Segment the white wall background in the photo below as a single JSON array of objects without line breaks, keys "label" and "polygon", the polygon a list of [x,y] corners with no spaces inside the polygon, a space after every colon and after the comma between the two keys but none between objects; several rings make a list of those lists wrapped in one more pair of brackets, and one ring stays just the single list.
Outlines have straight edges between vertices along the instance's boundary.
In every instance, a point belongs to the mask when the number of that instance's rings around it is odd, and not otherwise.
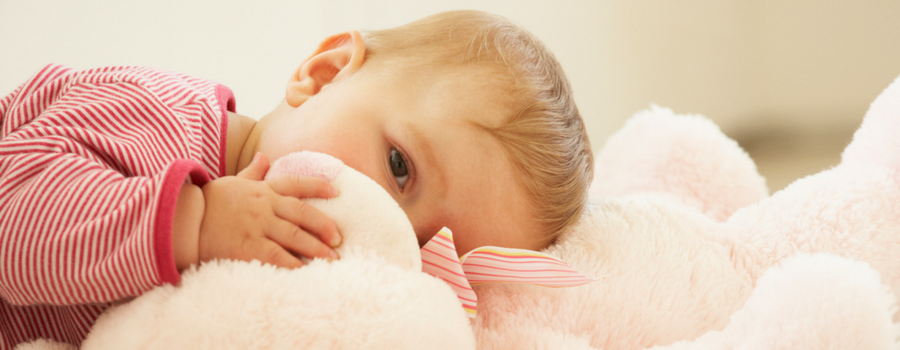
[{"label": "white wall background", "polygon": [[247,1],[156,0],[152,1],[92,0],[78,1],[0,0],[0,95],[9,92],[46,63],[55,62],[79,68],[116,64],[147,65],[209,78],[230,86],[236,93],[239,113],[259,117],[281,100],[287,76],[326,36],[350,29],[377,29],[399,25],[442,10],[473,8],[501,14],[531,30],[555,52],[569,76],[595,148],[630,115],[654,102],[684,113],[701,113],[717,121],[728,134],[738,135],[747,130],[766,130],[776,124],[802,130],[833,126],[854,128],[875,96],[900,73],[900,0],[875,0],[860,2],[834,0],[683,0],[679,1],[621,0],[552,0],[354,1],[299,0]]}]

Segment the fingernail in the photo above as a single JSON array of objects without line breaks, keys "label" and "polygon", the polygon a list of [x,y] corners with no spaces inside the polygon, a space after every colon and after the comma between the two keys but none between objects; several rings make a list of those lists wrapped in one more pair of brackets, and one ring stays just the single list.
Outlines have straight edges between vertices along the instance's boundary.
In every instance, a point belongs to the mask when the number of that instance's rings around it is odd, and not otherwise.
[{"label": "fingernail", "polygon": [[254,156],[254,157],[251,162],[252,163],[253,163],[257,162],[260,156],[260,152],[257,152]]},{"label": "fingernail", "polygon": [[330,244],[332,248],[337,247],[341,244],[342,240],[342,238],[340,234],[336,234]]},{"label": "fingernail", "polygon": [[340,194],[340,190],[337,187],[331,186],[331,196],[334,197],[338,196]]},{"label": "fingernail", "polygon": [[329,256],[332,260],[336,260],[341,258],[335,250],[331,250],[329,254]]}]

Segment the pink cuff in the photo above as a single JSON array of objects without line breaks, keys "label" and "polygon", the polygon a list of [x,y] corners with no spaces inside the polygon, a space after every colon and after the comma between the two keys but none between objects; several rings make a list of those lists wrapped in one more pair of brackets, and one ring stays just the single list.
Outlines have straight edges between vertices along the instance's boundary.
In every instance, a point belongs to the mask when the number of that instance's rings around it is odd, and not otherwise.
[{"label": "pink cuff", "polygon": [[201,186],[211,180],[199,162],[189,160],[179,159],[172,162],[164,173],[157,200],[158,204],[154,235],[153,239],[158,271],[161,284],[168,283],[174,284],[179,282],[181,277],[175,265],[172,241],[172,233],[177,202],[181,187],[189,176],[191,183]]}]

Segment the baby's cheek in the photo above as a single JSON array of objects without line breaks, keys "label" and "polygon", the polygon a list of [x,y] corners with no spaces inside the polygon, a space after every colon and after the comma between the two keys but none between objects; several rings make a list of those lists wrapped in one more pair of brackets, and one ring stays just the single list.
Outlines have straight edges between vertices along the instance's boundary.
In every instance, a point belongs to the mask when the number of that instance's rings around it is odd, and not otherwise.
[{"label": "baby's cheek", "polygon": [[458,236],[454,231],[454,240],[457,248],[457,252],[460,256],[479,247],[488,246],[511,247],[508,242],[505,244],[495,240],[491,233],[482,233],[478,235],[474,235],[466,234],[466,232],[461,232]]},{"label": "baby's cheek", "polygon": [[[494,246],[510,248],[533,250],[540,250],[546,248],[547,244],[542,233],[536,226],[532,227],[528,225],[504,225],[499,223],[498,220],[482,220],[470,230],[460,230],[459,235],[453,230],[457,248],[459,253],[462,254],[482,246]],[[522,219],[522,223],[527,222],[527,219]]]},{"label": "baby's cheek", "polygon": [[282,138],[272,137],[263,137],[260,141],[258,151],[266,155],[271,162],[272,162],[292,152],[290,145],[286,145]]},{"label": "baby's cheek", "polygon": [[410,218],[416,228],[416,234],[419,245],[421,247],[423,246],[435,236],[444,226],[436,225],[430,225],[423,227],[416,226],[415,223],[416,221],[412,218]]},{"label": "baby's cheek", "polygon": [[368,176],[364,170],[368,168],[365,164],[365,160],[374,156],[376,147],[371,142],[364,139],[358,135],[348,134],[332,134],[317,142],[315,146],[318,152],[326,153],[340,159],[347,165],[352,167]]}]

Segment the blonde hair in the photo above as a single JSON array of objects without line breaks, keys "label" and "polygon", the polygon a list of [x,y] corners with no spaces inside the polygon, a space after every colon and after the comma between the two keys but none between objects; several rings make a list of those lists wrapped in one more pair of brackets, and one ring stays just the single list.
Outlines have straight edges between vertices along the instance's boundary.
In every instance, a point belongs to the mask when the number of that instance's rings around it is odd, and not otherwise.
[{"label": "blonde hair", "polygon": [[456,66],[471,69],[484,69],[505,86],[506,98],[512,112],[499,127],[479,126],[495,136],[506,149],[519,176],[518,181],[529,196],[544,230],[545,244],[551,243],[561,231],[574,222],[583,210],[592,177],[593,159],[589,140],[582,119],[574,102],[569,82],[554,55],[532,34],[502,17],[478,11],[453,11],[433,15],[399,27],[365,33],[367,48],[367,60],[388,58],[412,67]]}]

